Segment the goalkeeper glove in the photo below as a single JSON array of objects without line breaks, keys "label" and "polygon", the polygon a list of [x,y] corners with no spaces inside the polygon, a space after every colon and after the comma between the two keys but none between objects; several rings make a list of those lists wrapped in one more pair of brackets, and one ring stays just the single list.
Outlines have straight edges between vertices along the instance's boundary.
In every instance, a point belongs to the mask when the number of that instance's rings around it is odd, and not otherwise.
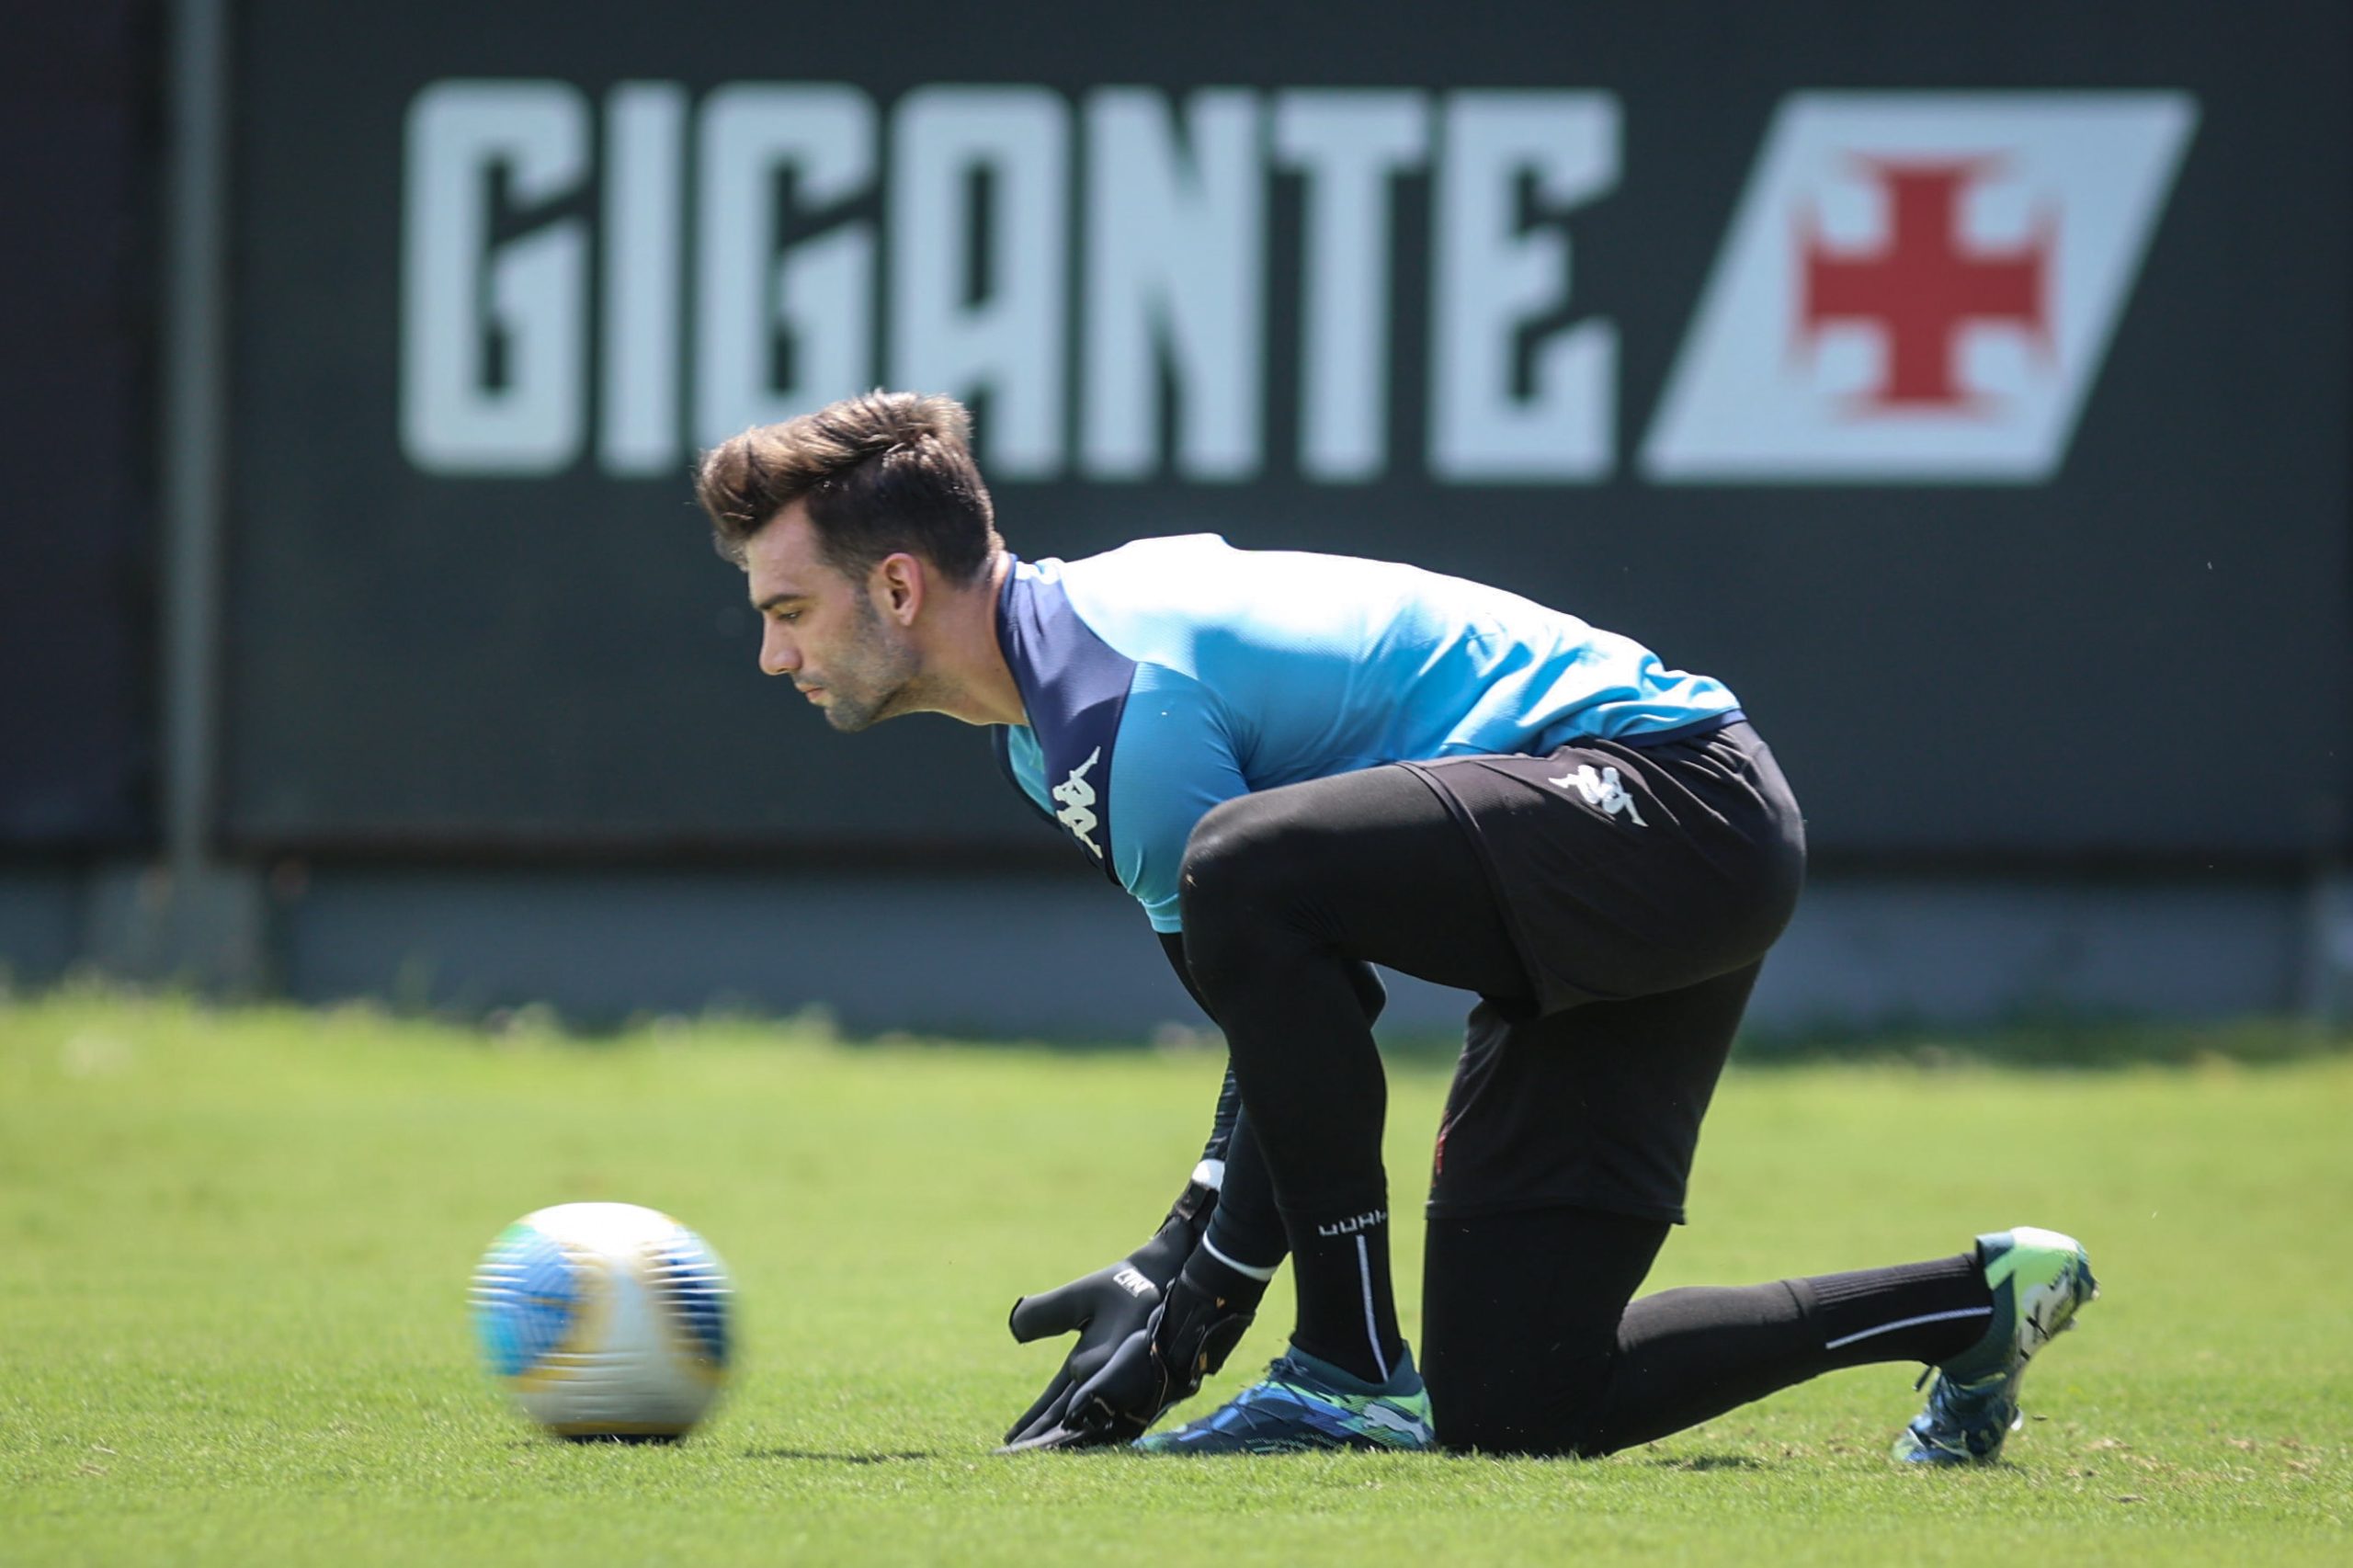
[{"label": "goalkeeper glove", "polygon": [[1097,1371],[1069,1393],[1060,1423],[1026,1432],[1012,1448],[1078,1448],[1125,1444],[1142,1435],[1167,1408],[1197,1392],[1204,1379],[1221,1369],[1251,1324],[1265,1285],[1234,1274],[1210,1259],[1195,1258],[1169,1285],[1147,1324],[1118,1344]]},{"label": "goalkeeper glove", "polygon": [[1042,1294],[1021,1297],[1012,1308],[1007,1325],[1018,1343],[1074,1332],[1080,1337],[1045,1390],[1006,1433],[1007,1447],[1045,1446],[1037,1440],[1063,1431],[1074,1392],[1101,1372],[1122,1345],[1144,1328],[1162,1303],[1166,1288],[1193,1252],[1215,1206],[1217,1191],[1196,1181],[1188,1184],[1153,1238],[1126,1258]]}]

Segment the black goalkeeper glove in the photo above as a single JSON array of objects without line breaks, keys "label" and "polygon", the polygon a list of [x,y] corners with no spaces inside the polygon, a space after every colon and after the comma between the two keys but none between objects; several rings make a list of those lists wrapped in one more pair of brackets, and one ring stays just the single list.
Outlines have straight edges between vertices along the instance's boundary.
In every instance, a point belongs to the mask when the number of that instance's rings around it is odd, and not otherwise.
[{"label": "black goalkeeper glove", "polygon": [[1058,1426],[1027,1436],[1017,1447],[1048,1449],[1125,1445],[1144,1433],[1167,1408],[1197,1392],[1205,1378],[1221,1369],[1251,1324],[1263,1284],[1242,1281],[1246,1297],[1218,1295],[1196,1279],[1197,1267],[1188,1267],[1170,1283],[1147,1325],[1120,1343],[1098,1371],[1069,1394],[1066,1412]]},{"label": "black goalkeeper glove", "polygon": [[1216,1202],[1216,1191],[1197,1182],[1188,1186],[1154,1237],[1126,1258],[1043,1294],[1020,1298],[1012,1308],[1007,1325],[1017,1341],[1027,1343],[1051,1335],[1076,1332],[1080,1338],[1040,1396],[1006,1433],[1006,1447],[1057,1446],[1039,1440],[1063,1432],[1074,1392],[1102,1371],[1123,1344],[1144,1329],[1162,1302],[1165,1291],[1196,1247]]}]

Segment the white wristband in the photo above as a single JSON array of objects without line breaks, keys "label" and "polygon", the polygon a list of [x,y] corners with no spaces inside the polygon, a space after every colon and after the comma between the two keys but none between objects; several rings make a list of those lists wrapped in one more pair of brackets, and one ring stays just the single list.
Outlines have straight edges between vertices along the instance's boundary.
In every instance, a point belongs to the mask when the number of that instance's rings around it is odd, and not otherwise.
[{"label": "white wristband", "polygon": [[1260,1267],[1242,1263],[1233,1258],[1215,1246],[1205,1234],[1200,1244],[1201,1247],[1219,1262],[1238,1273],[1263,1283],[1271,1281],[1277,1271],[1277,1267]]}]

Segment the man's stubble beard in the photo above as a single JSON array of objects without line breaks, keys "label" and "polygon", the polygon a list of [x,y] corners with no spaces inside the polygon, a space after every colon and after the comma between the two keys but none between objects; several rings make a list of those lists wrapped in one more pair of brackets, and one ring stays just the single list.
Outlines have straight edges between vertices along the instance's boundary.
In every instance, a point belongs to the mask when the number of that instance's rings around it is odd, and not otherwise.
[{"label": "man's stubble beard", "polygon": [[920,660],[913,648],[893,642],[871,602],[861,597],[858,600],[856,642],[836,660],[826,687],[832,699],[822,708],[829,726],[841,733],[858,733],[882,721],[924,709],[927,685],[919,675]]}]

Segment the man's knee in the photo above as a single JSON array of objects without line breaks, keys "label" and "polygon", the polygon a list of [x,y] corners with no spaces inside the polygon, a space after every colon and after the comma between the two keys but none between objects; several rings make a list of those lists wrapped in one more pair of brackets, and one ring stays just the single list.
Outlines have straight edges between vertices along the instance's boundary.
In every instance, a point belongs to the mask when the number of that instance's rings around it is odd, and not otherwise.
[{"label": "man's knee", "polygon": [[1426,1373],[1433,1411],[1435,1433],[1441,1447],[1456,1452],[1544,1457],[1576,1456],[1588,1451],[1586,1423],[1580,1419],[1595,1391],[1593,1386],[1607,1378],[1606,1361],[1561,1376],[1562,1369],[1549,1369],[1550,1378],[1527,1369],[1520,1376],[1508,1373],[1499,1365],[1490,1364],[1487,1376],[1451,1374],[1442,1362],[1435,1359]]},{"label": "man's knee", "polygon": [[1248,910],[1260,902],[1276,871],[1284,831],[1278,813],[1269,812],[1262,797],[1245,795],[1219,803],[1199,820],[1188,839],[1180,873],[1180,903],[1189,930],[1196,917],[1213,918]]},{"label": "man's knee", "polygon": [[[1212,989],[1233,970],[1293,947],[1293,942],[1319,943],[1318,900],[1331,892],[1324,862],[1332,851],[1332,834],[1283,801],[1245,795],[1222,802],[1205,814],[1190,835],[1180,875],[1179,892],[1188,965],[1198,983]],[[1388,999],[1385,985],[1370,962],[1351,959],[1347,960],[1347,981],[1368,1025],[1379,1019]]]},{"label": "man's knee", "polygon": [[1523,1434],[1518,1428],[1508,1399],[1483,1383],[1449,1375],[1434,1358],[1426,1356],[1425,1376],[1431,1401],[1434,1430],[1440,1446],[1452,1451],[1507,1454],[1520,1452]]},{"label": "man's knee", "polygon": [[1427,1233],[1425,1266],[1424,1364],[1438,1440],[1449,1449],[1504,1454],[1583,1455],[1607,1451],[1606,1414],[1620,1370],[1617,1333],[1626,1305],[1654,1257],[1667,1227],[1664,1222],[1565,1206],[1432,1220]]},{"label": "man's knee", "polygon": [[1245,940],[1263,940],[1267,928],[1288,921],[1313,880],[1313,854],[1305,841],[1311,835],[1290,812],[1261,794],[1227,800],[1205,813],[1188,837],[1179,880],[1180,910],[1185,923],[1188,957],[1201,945],[1218,949]]}]

